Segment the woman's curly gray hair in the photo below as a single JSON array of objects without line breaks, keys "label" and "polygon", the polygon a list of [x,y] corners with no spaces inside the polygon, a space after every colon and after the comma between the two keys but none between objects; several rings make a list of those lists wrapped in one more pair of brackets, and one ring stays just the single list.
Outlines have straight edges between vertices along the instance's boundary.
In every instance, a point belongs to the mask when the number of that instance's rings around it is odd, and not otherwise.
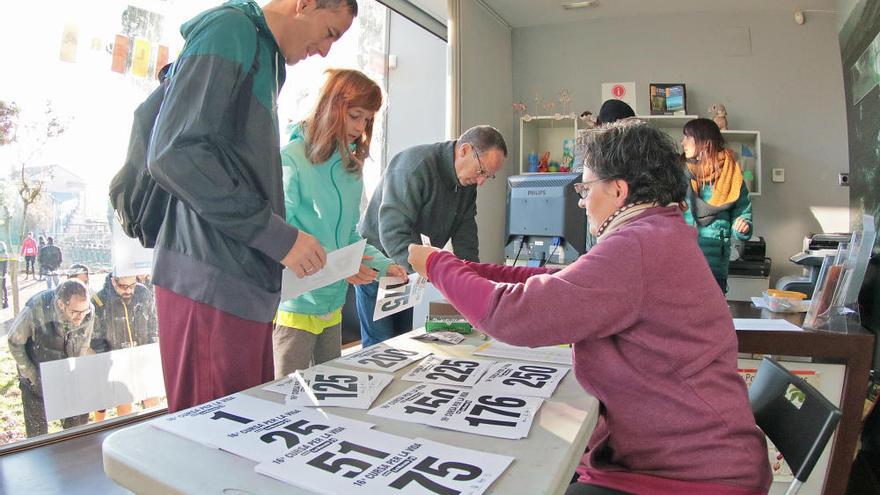
[{"label": "woman's curly gray hair", "polygon": [[683,159],[672,139],[665,133],[637,119],[625,119],[580,134],[577,140],[577,155],[583,167],[590,169],[597,178],[606,180],[623,179],[629,186],[628,202],[656,202],[661,204],[678,203],[684,201],[688,185]]}]

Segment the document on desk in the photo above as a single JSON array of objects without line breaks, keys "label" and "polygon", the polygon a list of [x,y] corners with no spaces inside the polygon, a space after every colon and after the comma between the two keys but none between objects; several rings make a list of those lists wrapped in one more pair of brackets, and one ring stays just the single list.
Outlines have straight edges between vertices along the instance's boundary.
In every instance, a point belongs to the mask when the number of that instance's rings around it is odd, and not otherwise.
[{"label": "document on desk", "polygon": [[733,318],[734,326],[736,330],[790,331],[803,331],[802,328],[783,319],[771,319],[749,318]]},{"label": "document on desk", "polygon": [[527,438],[534,417],[543,403],[543,398],[531,397],[516,397],[487,393],[482,393],[457,387],[423,383],[414,386],[370,411],[370,415],[487,436],[510,439]]},{"label": "document on desk", "polygon": [[533,363],[500,362],[491,367],[473,387],[473,391],[481,393],[489,393],[500,395],[526,396],[547,398],[551,397],[559,383],[565,376],[571,368],[559,366],[540,365]]},{"label": "document on desk", "polygon": [[237,393],[167,416],[161,417],[150,422],[151,426],[161,429],[212,448],[218,448],[217,440],[230,432],[237,431],[244,425],[263,419],[280,415],[290,410],[286,405],[258,398],[241,393]]},{"label": "document on desk", "polygon": [[309,442],[298,445],[283,455],[255,467],[256,472],[314,492],[341,495],[363,494],[378,495],[411,495],[428,493],[480,495],[502,474],[513,461],[511,457],[455,447],[419,438],[411,439],[373,430],[340,428],[332,429]]},{"label": "document on desk", "polygon": [[325,413],[319,409],[307,408],[297,408],[278,415],[251,423],[217,438],[214,443],[221,449],[253,461],[262,462],[281,456],[288,450],[299,444],[305,443],[335,427],[371,429],[373,424]]},{"label": "document on desk", "polygon": [[381,371],[394,372],[430,354],[430,352],[408,350],[391,347],[384,343],[380,343],[342,357],[335,360],[335,363],[364,368],[376,371]]},{"label": "document on desk", "polygon": [[368,409],[372,403],[385,387],[393,381],[393,375],[381,373],[373,373],[361,372],[327,366],[317,366],[304,370],[298,371],[293,374],[294,381],[285,402],[289,406],[337,406],[361,409]]},{"label": "document on desk", "polygon": [[292,299],[312,290],[329,285],[358,273],[362,261],[366,239],[328,253],[324,268],[313,274],[299,279],[290,269],[283,269],[281,296],[282,300]]},{"label": "document on desk", "polygon": [[515,346],[499,341],[493,340],[478,347],[473,353],[475,355],[502,358],[513,360],[538,361],[572,366],[572,350],[568,345],[539,347],[534,348]]},{"label": "document on desk", "polygon": [[431,355],[427,357],[405,375],[400,380],[432,383],[444,385],[463,386],[472,386],[497,362],[490,360],[478,359],[446,358]]}]

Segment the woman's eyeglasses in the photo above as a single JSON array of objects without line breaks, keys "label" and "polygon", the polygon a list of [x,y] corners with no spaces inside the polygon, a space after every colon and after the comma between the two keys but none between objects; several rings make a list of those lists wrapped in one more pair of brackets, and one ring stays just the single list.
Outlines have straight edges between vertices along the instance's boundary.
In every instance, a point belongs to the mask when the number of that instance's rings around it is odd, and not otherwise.
[{"label": "woman's eyeglasses", "polygon": [[598,178],[589,181],[577,183],[573,185],[576,192],[582,199],[586,199],[588,197],[592,184],[604,181],[609,179],[602,179]]}]

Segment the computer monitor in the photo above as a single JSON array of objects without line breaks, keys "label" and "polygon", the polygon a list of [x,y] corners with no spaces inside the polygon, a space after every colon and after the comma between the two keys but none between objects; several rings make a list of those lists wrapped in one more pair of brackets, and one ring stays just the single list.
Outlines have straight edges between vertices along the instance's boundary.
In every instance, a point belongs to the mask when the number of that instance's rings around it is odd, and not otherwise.
[{"label": "computer monitor", "polygon": [[512,176],[508,177],[506,246],[505,253],[508,258],[521,260],[528,259],[560,264],[570,263],[589,249],[589,242],[587,220],[584,210],[577,206],[578,196],[572,185],[582,180],[580,173],[549,173]]}]

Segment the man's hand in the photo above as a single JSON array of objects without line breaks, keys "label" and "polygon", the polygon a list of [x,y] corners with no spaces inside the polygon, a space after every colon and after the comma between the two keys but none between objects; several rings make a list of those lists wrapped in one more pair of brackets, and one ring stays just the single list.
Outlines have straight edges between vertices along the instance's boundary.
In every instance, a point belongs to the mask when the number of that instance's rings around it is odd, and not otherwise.
[{"label": "man's hand", "polygon": [[[364,285],[373,282],[377,276],[377,272],[372,268],[362,263],[360,266],[359,272],[345,279],[353,285]],[[364,255],[362,258],[365,262],[374,258],[371,256]]]},{"label": "man's hand", "polygon": [[409,255],[408,257],[408,261],[415,271],[427,279],[426,263],[428,258],[431,254],[440,250],[439,248],[428,246],[424,246],[416,244],[410,244],[408,248]]},{"label": "man's hand", "polygon": [[401,282],[408,282],[408,275],[406,269],[400,265],[396,264],[391,264],[388,268],[386,272],[386,276],[395,278],[400,279]]},{"label": "man's hand", "polygon": [[750,227],[747,221],[742,217],[738,217],[735,221],[733,225],[734,230],[735,230],[739,233],[744,234],[748,231]]},{"label": "man's hand", "polygon": [[300,230],[294,245],[288,253],[281,261],[284,266],[292,270],[299,278],[316,273],[326,264],[326,252],[314,236]]}]

